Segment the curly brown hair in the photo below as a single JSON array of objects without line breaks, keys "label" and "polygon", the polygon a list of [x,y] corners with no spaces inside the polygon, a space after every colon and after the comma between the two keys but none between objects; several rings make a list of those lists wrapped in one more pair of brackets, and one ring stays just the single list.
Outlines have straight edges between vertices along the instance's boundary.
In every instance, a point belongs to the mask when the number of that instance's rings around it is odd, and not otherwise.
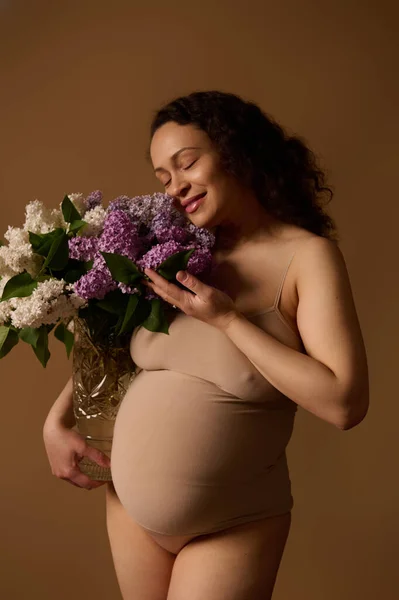
[{"label": "curly brown hair", "polygon": [[219,154],[223,169],[254,190],[258,199],[268,212],[282,221],[302,227],[316,234],[337,241],[337,230],[334,220],[324,211],[323,204],[332,200],[333,190],[325,184],[326,176],[317,163],[317,158],[300,136],[288,136],[282,126],[253,102],[246,101],[234,94],[220,91],[197,91],[187,95],[176,98],[156,111],[150,126],[151,138],[162,125],[171,121],[181,125],[191,124],[206,132]]}]

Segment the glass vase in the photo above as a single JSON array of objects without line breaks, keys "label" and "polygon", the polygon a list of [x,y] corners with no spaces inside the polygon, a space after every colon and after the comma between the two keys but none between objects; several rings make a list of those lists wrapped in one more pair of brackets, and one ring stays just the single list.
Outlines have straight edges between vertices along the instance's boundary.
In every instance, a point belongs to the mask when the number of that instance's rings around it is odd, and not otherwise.
[{"label": "glass vase", "polygon": [[[130,384],[135,376],[135,366],[130,355],[129,338],[109,340],[97,340],[84,319],[77,317],[74,322],[73,375],[73,408],[77,430],[85,439],[88,444],[98,449],[109,457],[111,456],[112,442],[115,419],[122,400]],[[110,468],[102,467],[87,457],[83,457],[79,464],[79,469],[93,480],[112,481]]]}]

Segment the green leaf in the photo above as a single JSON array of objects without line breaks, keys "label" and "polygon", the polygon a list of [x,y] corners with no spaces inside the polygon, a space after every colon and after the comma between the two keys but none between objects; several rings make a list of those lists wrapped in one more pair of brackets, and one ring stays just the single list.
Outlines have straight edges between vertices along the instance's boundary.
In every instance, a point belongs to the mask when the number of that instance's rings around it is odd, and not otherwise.
[{"label": "green leaf", "polygon": [[7,282],[4,288],[2,296],[0,302],[16,297],[25,297],[30,296],[33,291],[37,287],[38,283],[33,279],[29,273],[25,272],[13,277]]},{"label": "green leaf", "polygon": [[114,280],[131,286],[137,279],[143,278],[143,274],[135,264],[135,263],[125,256],[113,253],[101,252],[110,271]]},{"label": "green leaf", "polygon": [[76,220],[71,223],[69,228],[69,232],[76,233],[82,229],[87,223],[86,221],[82,220],[78,219],[80,220]]},{"label": "green leaf", "polygon": [[61,207],[64,219],[68,223],[72,223],[75,221],[81,220],[81,216],[76,208],[72,202],[66,194],[63,201]]},{"label": "green leaf", "polygon": [[33,232],[29,231],[28,231],[30,243],[33,249],[36,253],[40,254],[39,250],[43,243],[44,234],[37,234]]},{"label": "green leaf", "polygon": [[0,247],[5,245],[3,241],[0,239]]},{"label": "green leaf", "polygon": [[46,367],[48,361],[50,357],[50,353],[48,347],[48,331],[46,326],[42,325],[38,330],[39,334],[36,346],[32,346],[34,352],[37,357],[41,363],[43,367]]},{"label": "green leaf", "polygon": [[27,327],[22,329],[19,332],[19,338],[33,347],[36,347],[39,337],[40,333],[38,328]]},{"label": "green leaf", "polygon": [[117,315],[124,315],[127,309],[128,301],[127,294],[124,294],[121,290],[117,289],[107,293],[104,299],[97,301],[96,304],[99,307],[109,313]]},{"label": "green leaf", "polygon": [[68,283],[72,284],[79,280],[85,272],[82,273],[80,270],[76,269],[71,269],[65,273],[63,279]]},{"label": "green leaf", "polygon": [[44,274],[43,275],[39,275],[36,277],[36,281],[39,282],[41,282],[53,279],[54,277],[50,275]]},{"label": "green leaf", "polygon": [[130,294],[125,314],[120,329],[116,332],[118,336],[128,331],[132,331],[134,326],[135,321],[134,318],[134,314],[138,304],[139,298],[138,294]]},{"label": "green leaf", "polygon": [[156,298],[150,301],[151,305],[151,311],[148,317],[143,321],[142,326],[150,331],[155,332],[169,333],[168,328],[168,323],[165,316],[163,306],[161,300]]},{"label": "green leaf", "polygon": [[64,343],[66,348],[67,356],[69,358],[71,352],[74,344],[74,337],[73,333],[69,331],[62,321],[57,327],[54,332],[54,336],[60,341]]},{"label": "green leaf", "polygon": [[64,228],[57,228],[45,234],[37,234],[29,231],[29,240],[32,246],[34,252],[42,256],[47,257],[53,242],[57,237],[61,236],[64,232]]},{"label": "green leaf", "polygon": [[94,262],[94,261],[92,258],[91,260],[84,262],[84,265],[87,273],[89,271],[92,269]]},{"label": "green leaf", "polygon": [[18,334],[15,330],[9,326],[0,326],[0,358],[2,358],[8,354],[14,346],[18,343],[19,339]]},{"label": "green leaf", "polygon": [[181,251],[167,258],[164,262],[160,264],[156,271],[163,277],[169,281],[175,280],[176,273],[180,270],[185,270],[187,266],[189,260],[192,254],[196,250],[193,248]]},{"label": "green leaf", "polygon": [[41,271],[42,271],[47,267],[56,271],[64,269],[67,264],[69,256],[68,239],[66,232],[62,229],[60,229],[61,233],[55,237],[52,243],[51,247],[45,260],[42,266]]},{"label": "green leaf", "polygon": [[81,277],[86,274],[87,271],[84,262],[73,259],[69,259],[67,264],[64,270],[57,272],[57,277],[61,277],[68,283],[75,283]]},{"label": "green leaf", "polygon": [[146,299],[142,296],[138,296],[138,304],[135,311],[134,316],[134,326],[140,325],[147,319],[151,312],[151,305],[150,301]]}]

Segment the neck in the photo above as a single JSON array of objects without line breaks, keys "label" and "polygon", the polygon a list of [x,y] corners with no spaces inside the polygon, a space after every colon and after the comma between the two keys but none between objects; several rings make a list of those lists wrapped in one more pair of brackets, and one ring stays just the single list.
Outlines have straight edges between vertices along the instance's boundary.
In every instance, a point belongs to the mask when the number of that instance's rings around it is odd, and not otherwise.
[{"label": "neck", "polygon": [[235,215],[229,213],[229,217],[222,221],[213,229],[216,239],[214,247],[214,251],[219,252],[228,253],[238,249],[250,243],[254,243],[260,239],[270,238],[274,237],[279,223],[276,219],[269,215],[265,211],[258,201],[250,209],[246,206],[246,213],[244,214],[242,205]]}]

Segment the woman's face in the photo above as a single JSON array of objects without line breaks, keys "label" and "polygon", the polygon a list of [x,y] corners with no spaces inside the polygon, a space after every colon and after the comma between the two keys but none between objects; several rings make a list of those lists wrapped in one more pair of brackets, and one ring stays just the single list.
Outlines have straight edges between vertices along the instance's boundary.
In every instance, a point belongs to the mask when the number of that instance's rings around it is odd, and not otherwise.
[{"label": "woman's face", "polygon": [[[219,224],[224,220],[228,220],[232,210],[240,203],[242,207],[243,188],[235,178],[222,169],[219,156],[207,134],[203,131],[191,125],[180,125],[174,122],[168,122],[159,128],[155,133],[151,141],[150,152],[152,162],[156,176],[164,186],[165,192],[174,197],[174,206],[192,222],[197,226],[211,228]],[[198,196],[202,197],[200,201],[187,204],[190,200]]]}]

